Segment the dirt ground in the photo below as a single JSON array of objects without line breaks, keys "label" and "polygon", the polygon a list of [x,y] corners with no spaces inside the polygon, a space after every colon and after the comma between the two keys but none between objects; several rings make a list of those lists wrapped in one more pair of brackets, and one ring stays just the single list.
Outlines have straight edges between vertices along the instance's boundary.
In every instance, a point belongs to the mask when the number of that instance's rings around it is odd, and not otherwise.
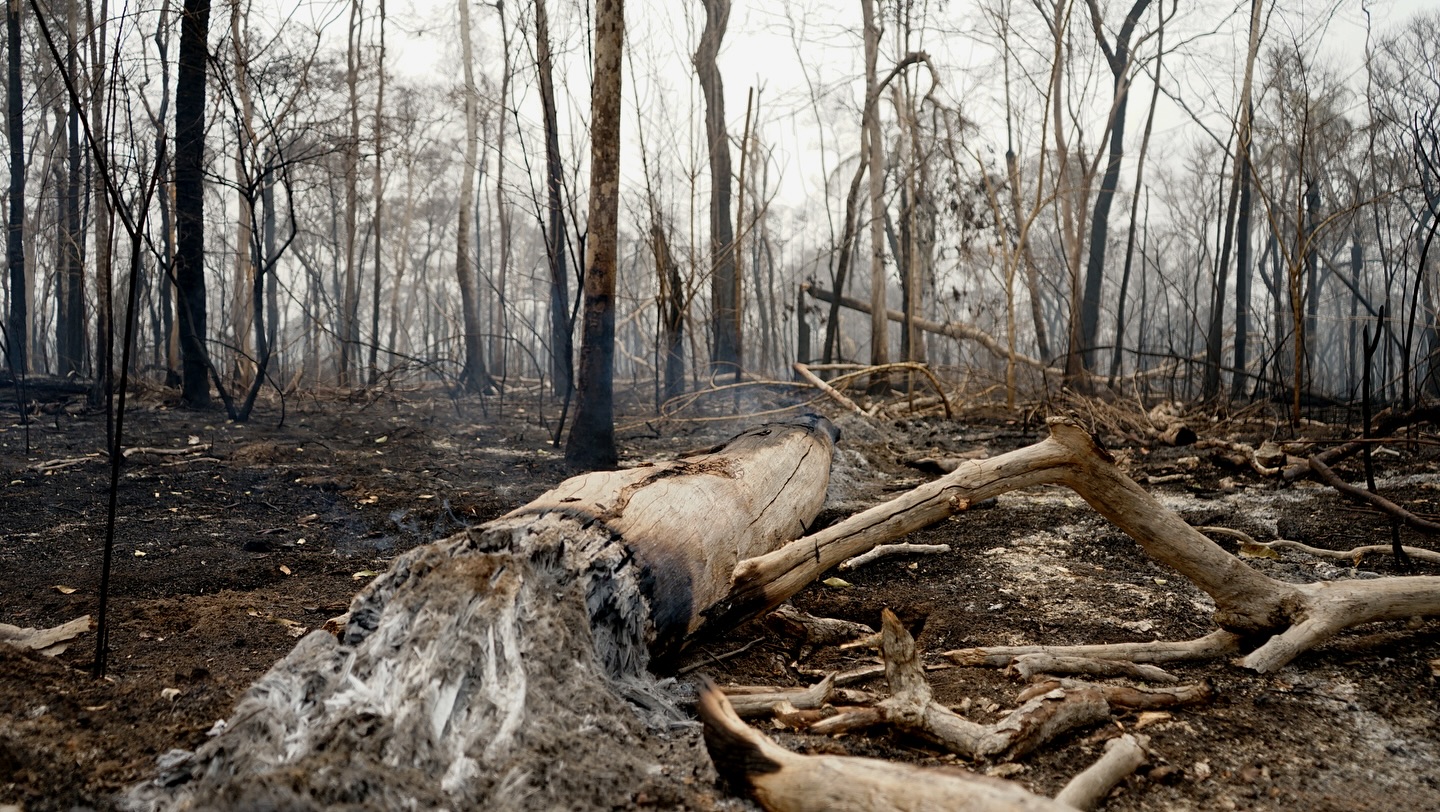
[{"label": "dirt ground", "polygon": [[[151,393],[128,416],[127,444],[177,452],[134,454],[122,470],[111,598],[111,653],[107,678],[92,678],[93,633],[52,659],[0,645],[0,810],[112,809],[114,793],[155,773],[156,759],[173,748],[194,749],[248,686],[304,634],[344,611],[353,593],[400,552],[496,516],[531,499],[571,473],[550,443],[535,400],[456,401],[437,393],[292,398],[282,427],[273,407],[245,426],[228,423],[221,413],[179,411]],[[1225,663],[1172,667],[1185,681],[1206,680],[1216,689],[1213,703],[1176,710],[1144,726],[1158,759],[1115,791],[1110,810],[1440,810],[1440,621],[1364,627],[1310,653],[1273,676],[1258,676]],[[877,625],[883,606],[925,623],[917,642],[928,652],[990,644],[1120,642],[1197,637],[1209,631],[1210,600],[1182,578],[1146,558],[1134,543],[1067,491],[1042,489],[1008,495],[914,535],[912,541],[951,544],[950,554],[890,558],[844,574],[841,585],[814,584],[793,601],[807,612]],[[96,611],[108,481],[104,418],[74,398],[23,427],[14,409],[0,410],[0,623],[45,628]],[[1147,447],[1133,437],[1104,437],[1136,479],[1161,478],[1153,489],[1188,520],[1335,549],[1389,541],[1389,520],[1310,482],[1281,486],[1229,465],[1208,449]],[[1037,416],[971,406],[953,421],[925,414],[881,421],[839,417],[842,434],[824,520],[833,521],[934,476],[901,463],[909,457],[999,453],[1040,440],[1045,432]],[[788,686],[812,681],[801,670],[848,668],[871,661],[865,653],[824,651],[804,659],[757,621],[695,651],[691,663],[720,682]],[[720,440],[754,421],[656,421],[632,403],[619,431],[624,461],[664,458]],[[1383,491],[1419,514],[1440,514],[1434,434],[1427,444],[1386,446],[1377,457]],[[1114,728],[1081,730],[1014,764],[990,769],[1048,795],[1094,759]],[[989,722],[1013,706],[1021,683],[997,670],[953,667],[929,672],[939,700]],[[883,732],[832,738],[768,730],[794,750],[878,756],[928,764],[955,763],[921,741]],[[1248,562],[1277,577],[1297,581],[1399,574],[1384,557],[1336,564],[1289,553]],[[1249,421],[1191,422],[1203,437],[1292,438],[1257,409]],[[614,808],[674,805],[737,806],[708,784],[684,799],[616,798]],[[1349,437],[1343,414],[1300,430],[1318,438]],[[1433,540],[1404,529],[1405,543],[1433,547]],[[1338,469],[1353,482],[1361,478],[1353,461]],[[1115,717],[1127,729],[1139,722],[1134,714]]]}]

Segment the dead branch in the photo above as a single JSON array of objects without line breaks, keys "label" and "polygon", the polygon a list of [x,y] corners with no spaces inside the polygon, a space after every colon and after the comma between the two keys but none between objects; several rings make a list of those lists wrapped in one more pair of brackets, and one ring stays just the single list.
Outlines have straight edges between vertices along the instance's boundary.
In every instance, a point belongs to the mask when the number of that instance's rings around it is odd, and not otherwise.
[{"label": "dead branch", "polygon": [[839,570],[853,570],[882,558],[895,555],[908,554],[939,554],[951,552],[951,547],[947,544],[929,544],[898,543],[879,545],[865,553],[842,562],[839,566]]},{"label": "dead branch", "polygon": [[891,610],[882,611],[882,650],[886,665],[886,675],[893,695],[878,706],[886,721],[902,729],[930,740],[968,758],[1015,757],[1031,751],[1066,731],[1108,719],[1110,710],[1101,692],[1091,687],[1070,690],[1058,688],[1028,701],[995,724],[981,725],[963,718],[932,699],[930,686],[924,678],[915,641]]},{"label": "dead branch", "polygon": [[950,474],[765,555],[738,563],[730,590],[702,626],[726,623],[773,607],[840,562],[967,508],[971,504],[1010,491],[1043,483],[1069,486],[1098,512],[1131,536],[1148,555],[1178,571],[1217,602],[1216,623],[1229,632],[1273,635],[1241,662],[1245,667],[1264,672],[1272,671],[1346,628],[1371,622],[1440,614],[1440,578],[1421,576],[1295,584],[1270,579],[1198,532],[1118,469],[1110,456],[1079,425],[1064,419],[1051,419],[1051,436],[1040,443],[982,461],[968,461]]},{"label": "dead branch", "polygon": [[1310,456],[1308,461],[1310,469],[1321,481],[1357,502],[1368,504],[1402,521],[1414,529],[1426,532],[1440,532],[1440,524],[1420,517],[1380,495],[1347,483],[1317,456]]},{"label": "dead branch", "polygon": [[140,446],[125,448],[122,453],[125,458],[129,458],[138,455],[163,456],[180,456],[207,452],[213,447],[209,442],[178,448],[152,447],[144,447]]},{"label": "dead branch", "polygon": [[1106,742],[1103,756],[1081,773],[1070,780],[1054,800],[1079,810],[1091,810],[1098,806],[1114,787],[1140,767],[1147,759],[1148,737],[1126,734]]},{"label": "dead branch", "polygon": [[1058,655],[1049,652],[1023,654],[1013,659],[1012,668],[1021,678],[1028,679],[1040,674],[1069,674],[1110,677],[1118,676],[1164,683],[1178,682],[1179,678],[1155,666],[1120,660]]},{"label": "dead branch", "polygon": [[1104,660],[1118,660],[1136,663],[1164,663],[1212,660],[1238,652],[1240,636],[1224,630],[1218,630],[1195,640],[1065,646],[1045,646],[1041,645],[970,648],[947,651],[942,654],[953,663],[962,666],[1008,667],[1019,657],[1034,654],[1046,654],[1060,657],[1073,656]]},{"label": "dead branch", "polygon": [[[1440,406],[1426,405],[1403,411],[1389,409],[1382,411],[1376,418],[1369,434],[1371,440],[1387,436],[1401,429],[1420,422],[1437,422],[1440,418]],[[1326,450],[1308,459],[1298,460],[1286,466],[1282,474],[1283,480],[1292,481],[1312,472],[1311,459],[1317,459],[1325,465],[1332,466],[1337,462],[1360,452],[1366,445],[1365,439],[1357,439]]]},{"label": "dead branch", "polygon": [[784,690],[761,693],[731,693],[726,691],[727,696],[736,713],[743,718],[772,715],[778,705],[787,704],[793,710],[812,710],[820,708],[830,701],[834,691],[835,678],[833,674],[818,683],[805,689]]},{"label": "dead branch", "polygon": [[805,380],[844,408],[863,417],[869,417],[869,414],[849,398],[821,379],[808,369],[805,364],[794,362],[791,367]]},{"label": "dead branch", "polygon": [[1050,679],[1033,683],[1016,696],[1017,701],[1024,702],[1058,689],[1067,690],[1094,690],[1099,692],[1112,709],[1129,710],[1148,710],[1206,703],[1212,700],[1214,695],[1213,689],[1205,683],[1179,685],[1163,688],[1144,688],[1119,684],[1102,684],[1070,679]]},{"label": "dead branch", "polygon": [[798,659],[803,659],[820,648],[836,646],[874,634],[874,630],[864,624],[833,618],[820,618],[801,611],[788,604],[784,604],[766,617],[766,625],[777,633],[801,644],[801,653]]},{"label": "dead branch", "polygon": [[873,759],[843,756],[808,756],[790,752],[740,720],[720,691],[708,685],[702,689],[698,707],[708,751],[720,775],[736,787],[748,791],[767,811],[778,812],[893,812],[927,809],[942,809],[960,812],[1073,812],[1073,807],[1032,794],[1017,784],[951,768],[929,769]]},{"label": "dead branch", "polygon": [[[1314,547],[1297,541],[1286,539],[1277,539],[1265,542],[1249,539],[1249,543],[1257,547],[1275,550],[1290,549],[1320,558],[1334,560],[1342,560],[1358,563],[1365,555],[1393,555],[1393,545],[1370,545],[1355,547],[1345,550],[1330,550]],[[1416,547],[1406,546],[1402,548],[1411,558],[1440,565],[1440,552]],[[1204,528],[1209,531],[1218,528]]]},{"label": "dead branch", "polygon": [[18,627],[13,625],[0,623],[0,645],[11,645],[19,648],[37,652],[45,656],[53,657],[64,652],[75,638],[93,628],[93,623],[90,615],[84,615],[57,626],[43,629]]}]

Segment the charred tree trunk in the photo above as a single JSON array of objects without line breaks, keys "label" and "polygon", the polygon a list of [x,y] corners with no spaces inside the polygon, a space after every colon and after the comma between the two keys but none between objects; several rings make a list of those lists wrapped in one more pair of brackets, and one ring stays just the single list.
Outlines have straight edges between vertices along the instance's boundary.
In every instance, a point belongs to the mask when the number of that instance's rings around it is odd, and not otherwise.
[{"label": "charred tree trunk", "polygon": [[471,234],[474,228],[472,216],[478,147],[478,90],[474,74],[474,60],[468,0],[458,0],[458,11],[461,30],[464,78],[466,140],[456,238],[456,272],[462,307],[463,351],[464,360],[459,382],[461,391],[476,393],[488,390],[489,376],[485,366],[478,312],[477,293],[471,265]]},{"label": "charred tree trunk", "polygon": [[1109,154],[1092,215],[1081,310],[1080,346],[1071,348],[1072,357],[1078,351],[1085,370],[1094,371],[1100,307],[1100,298],[1108,236],[1109,217],[1118,184],[1124,150],[1124,136],[1130,84],[1129,70],[1131,64],[1130,41],[1141,16],[1149,5],[1149,0],[1135,0],[1115,38],[1113,49],[1104,35],[1099,10],[1095,0],[1089,0],[1093,31],[1112,73],[1114,99],[1109,130]]},{"label": "charred tree trunk", "polygon": [[314,631],[248,691],[223,732],[149,783],[133,788],[124,803],[131,809],[233,808],[350,809],[452,808],[543,809],[573,807],[586,780],[602,781],[622,798],[657,778],[649,769],[676,750],[675,738],[688,737],[690,752],[698,750],[698,733],[660,733],[656,728],[683,718],[672,697],[648,672],[663,669],[729,589],[734,566],[798,537],[814,519],[825,497],[834,427],[814,416],[747,431],[719,450],[657,465],[579,476],[496,521],[407,553],[354,600],[343,635]]},{"label": "charred tree trunk", "polygon": [[726,132],[723,83],[716,62],[728,21],[731,0],[702,0],[706,13],[706,23],[694,57],[694,62],[706,104],[706,134],[709,145],[711,188],[710,222],[712,249],[712,304],[713,336],[711,357],[712,373],[734,372],[738,380],[741,366],[741,333],[739,301],[739,282],[730,214],[731,178],[732,173],[729,140]]},{"label": "charred tree trunk", "polygon": [[563,200],[563,176],[558,129],[558,118],[552,74],[552,60],[545,0],[535,0],[535,13],[537,62],[545,131],[548,225],[545,237],[550,275],[550,366],[554,394],[562,399],[570,394],[572,386],[573,364],[572,324],[569,314],[566,225]]},{"label": "charred tree trunk", "polygon": [[181,361],[182,400],[188,407],[206,407],[210,402],[207,355],[205,345],[207,313],[204,266],[204,152],[207,46],[210,0],[185,0],[181,21],[181,41],[175,100],[176,116],[175,193],[176,254],[174,259]]},{"label": "charred tree trunk", "polygon": [[597,7],[592,102],[590,199],[586,253],[582,345],[575,417],[566,445],[566,459],[572,464],[590,469],[613,467],[619,461],[614,439],[613,388],[615,341],[615,296],[617,275],[621,92],[621,72],[625,22],[623,0],[600,0]]},{"label": "charred tree trunk", "polygon": [[7,4],[7,131],[10,160],[9,199],[6,242],[10,295],[10,310],[8,318],[7,364],[13,375],[20,376],[28,370],[28,340],[29,336],[28,289],[26,278],[24,240],[25,192],[26,181],[23,140],[23,100],[21,80],[21,41],[20,2]]}]

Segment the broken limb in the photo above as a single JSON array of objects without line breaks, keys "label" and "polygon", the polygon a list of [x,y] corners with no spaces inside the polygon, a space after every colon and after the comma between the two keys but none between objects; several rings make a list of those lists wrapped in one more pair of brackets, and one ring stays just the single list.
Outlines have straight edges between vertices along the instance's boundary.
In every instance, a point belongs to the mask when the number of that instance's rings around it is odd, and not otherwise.
[{"label": "broken limb", "polygon": [[788,604],[783,604],[765,618],[766,625],[781,636],[798,642],[800,648],[799,659],[804,659],[811,653],[821,648],[837,646],[875,634],[874,630],[864,624],[833,618],[820,618],[801,611]]},{"label": "broken limb", "polygon": [[742,717],[751,717],[771,715],[779,705],[788,704],[793,710],[812,710],[820,708],[830,701],[834,693],[835,679],[833,674],[818,683],[805,689],[769,691],[761,693],[739,692],[734,693],[726,692],[728,698],[736,713]]},{"label": "broken limb", "polygon": [[[1347,550],[1331,550],[1315,547],[1289,539],[1277,539],[1263,542],[1255,540],[1247,534],[1227,528],[1205,527],[1200,529],[1206,532],[1219,532],[1241,538],[1244,543],[1272,550],[1295,550],[1318,558],[1349,561],[1357,564],[1365,555],[1393,555],[1393,545],[1368,545],[1351,548]],[[1405,546],[1402,550],[1413,559],[1440,564],[1440,552],[1417,547]]]},{"label": "broken limb", "polygon": [[1248,668],[1269,672],[1346,628],[1371,622],[1440,614],[1440,577],[1414,576],[1355,581],[1292,584],[1267,577],[1201,534],[1124,474],[1084,430],[1069,420],[1051,419],[1051,436],[1039,443],[988,459],[967,461],[950,474],[765,555],[740,562],[735,569],[730,593],[718,601],[699,629],[725,627],[782,602],[840,562],[933,523],[988,497],[1039,484],[1065,485],[1080,495],[1093,508],[1131,536],[1149,556],[1179,572],[1216,601],[1215,621],[1229,633],[1273,636],[1241,661]]},{"label": "broken limb", "polygon": [[803,363],[795,362],[791,366],[803,379],[844,408],[849,411],[863,417],[869,417],[868,413],[852,400],[818,377]]},{"label": "broken limb", "polygon": [[1069,690],[1092,689],[1100,692],[1112,709],[1133,710],[1149,710],[1205,703],[1213,699],[1214,691],[1209,685],[1202,683],[1180,685],[1164,688],[1142,688],[1120,684],[1101,684],[1069,679],[1050,679],[1034,683],[1017,695],[1017,701],[1024,702],[1058,689]]},{"label": "broken limb", "polygon": [[1212,660],[1239,652],[1240,635],[1223,630],[1218,630],[1200,638],[1189,641],[1156,641],[1152,642],[1063,646],[1030,645],[971,648],[946,651],[943,655],[954,664],[964,666],[1008,667],[1020,656],[1040,654],[1062,657],[1071,656],[1102,660],[1118,660],[1136,663],[1167,663]]},{"label": "broken limb", "polygon": [[1082,811],[1092,810],[1107,796],[1112,789],[1147,761],[1146,747],[1148,743],[1148,737],[1125,734],[1107,742],[1102,757],[1081,773],[1070,780],[1056,797],[1056,801]]},{"label": "broken limb", "polygon": [[1023,654],[1015,658],[1012,664],[1014,671],[1025,680],[1040,674],[1067,674],[1109,677],[1126,677],[1156,682],[1171,683],[1178,682],[1179,678],[1154,665],[1139,664],[1123,660],[1057,655],[1049,652]]},{"label": "broken limb", "polygon": [[886,666],[886,676],[893,695],[877,706],[886,721],[906,731],[923,737],[967,758],[1012,758],[1030,752],[1064,732],[1108,719],[1111,709],[1101,692],[1090,686],[1068,690],[1060,687],[1027,701],[1000,721],[990,725],[982,725],[965,719],[932,699],[931,689],[923,674],[914,640],[892,612],[887,609],[882,612],[882,651]]},{"label": "broken limb", "polygon": [[911,810],[942,809],[958,812],[1073,812],[1074,807],[1030,793],[1017,784],[951,768],[926,768],[860,757],[800,755],[787,750],[743,722],[731,708],[723,693],[709,685],[702,688],[698,710],[704,725],[705,743],[718,772],[735,788],[749,793],[769,812],[907,812]]},{"label": "broken limb", "polygon": [[1355,501],[1368,504],[1389,515],[1399,519],[1414,529],[1432,533],[1440,531],[1440,524],[1420,517],[1380,495],[1347,483],[1315,455],[1309,458],[1309,467],[1321,481]]},{"label": "broken limb", "polygon": [[879,559],[893,555],[910,554],[938,554],[951,552],[951,547],[947,544],[925,544],[898,543],[892,544],[879,545],[867,552],[844,561],[839,566],[840,570],[853,570]]},{"label": "broken limb", "polygon": [[[1406,411],[1385,410],[1376,416],[1375,424],[1369,433],[1370,439],[1385,437],[1402,428],[1421,422],[1435,422],[1440,419],[1440,406],[1418,406]],[[1365,439],[1358,439],[1330,448],[1312,457],[1327,466],[1360,452],[1366,446]],[[1286,466],[1282,474],[1283,479],[1290,481],[1303,477],[1312,472],[1312,467],[1309,459],[1303,459]]]}]

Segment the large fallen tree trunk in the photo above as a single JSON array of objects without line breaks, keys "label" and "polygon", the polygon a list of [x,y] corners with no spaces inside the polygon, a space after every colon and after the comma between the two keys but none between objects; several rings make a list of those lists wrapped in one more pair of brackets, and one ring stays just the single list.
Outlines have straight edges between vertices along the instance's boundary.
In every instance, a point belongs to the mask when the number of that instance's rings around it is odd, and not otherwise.
[{"label": "large fallen tree trunk", "polygon": [[340,639],[320,631],[306,637],[246,693],[222,732],[193,753],[177,752],[162,759],[163,775],[130,791],[123,802],[131,809],[541,809],[614,806],[645,792],[653,799],[672,797],[691,775],[666,775],[661,764],[703,765],[697,735],[673,737],[660,733],[685,719],[649,672],[652,662],[669,663],[711,605],[726,594],[737,562],[768,551],[804,533],[824,502],[835,429],[822,417],[747,431],[719,449],[667,463],[576,477],[499,520],[409,552],[357,597]]}]

